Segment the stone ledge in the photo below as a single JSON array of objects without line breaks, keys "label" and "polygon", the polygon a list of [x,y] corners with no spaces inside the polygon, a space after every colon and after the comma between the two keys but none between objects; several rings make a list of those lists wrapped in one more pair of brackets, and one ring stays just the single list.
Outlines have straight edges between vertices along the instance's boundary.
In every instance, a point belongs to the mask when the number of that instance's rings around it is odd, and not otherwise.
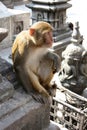
[{"label": "stone ledge", "polygon": [[14,87],[13,86],[6,78],[1,76],[2,80],[0,83],[0,102],[2,102],[8,99],[13,96],[14,91]]},{"label": "stone ledge", "polygon": [[[2,86],[3,90],[5,89],[9,87],[11,87],[10,89],[14,90],[12,94],[9,98],[8,100],[3,100],[2,104],[0,101],[0,130],[63,130],[65,129],[61,129],[58,125],[54,123],[50,123],[50,104],[42,104],[35,101],[30,95],[26,94],[22,87],[20,87],[13,71],[12,65],[6,61],[0,58],[0,73],[2,77],[3,75],[2,81],[3,81],[4,77],[5,78],[8,84],[7,86],[5,82],[1,82],[3,84],[0,87],[1,88]],[[8,88],[7,91],[7,92],[9,92]],[[3,94],[6,92],[6,89],[5,91]],[[15,86],[16,83],[16,88]]]},{"label": "stone ledge", "polygon": [[0,28],[0,43],[8,34],[8,30],[4,28]]},{"label": "stone ledge", "polygon": [[42,130],[42,129],[47,127],[49,124],[49,119],[50,121],[49,116],[50,108],[48,104],[44,105],[46,104],[41,104],[33,100],[32,97],[31,97],[25,93],[23,92],[25,91],[16,90],[12,98],[11,97],[8,101],[1,104],[0,105],[0,130],[29,130],[27,129],[32,130]]}]

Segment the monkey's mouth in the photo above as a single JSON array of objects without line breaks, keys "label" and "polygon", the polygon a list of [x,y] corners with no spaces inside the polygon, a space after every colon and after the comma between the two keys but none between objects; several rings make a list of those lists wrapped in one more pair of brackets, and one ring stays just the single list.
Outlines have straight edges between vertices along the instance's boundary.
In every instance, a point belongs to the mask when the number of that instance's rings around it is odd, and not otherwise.
[{"label": "monkey's mouth", "polygon": [[51,38],[49,43],[48,43],[51,47],[53,44],[54,40]]}]

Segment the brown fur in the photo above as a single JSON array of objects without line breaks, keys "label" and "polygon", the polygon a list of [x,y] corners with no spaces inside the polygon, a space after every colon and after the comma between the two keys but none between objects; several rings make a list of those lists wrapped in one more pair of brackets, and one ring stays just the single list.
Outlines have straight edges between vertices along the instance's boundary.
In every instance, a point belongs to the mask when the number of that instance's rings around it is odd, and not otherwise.
[{"label": "brown fur", "polygon": [[22,83],[25,88],[29,93],[30,91],[30,87],[36,91],[40,94],[46,96],[44,97],[49,97],[49,92],[46,90],[49,90],[51,86],[50,83],[51,80],[54,75],[55,72],[57,72],[60,66],[60,58],[57,56],[58,55],[53,53],[48,50],[52,45],[53,40],[50,32],[52,32],[52,28],[51,25],[45,22],[38,22],[31,26],[31,27],[29,30],[23,31],[19,34],[18,35],[15,40],[12,47],[12,56],[14,68]]}]

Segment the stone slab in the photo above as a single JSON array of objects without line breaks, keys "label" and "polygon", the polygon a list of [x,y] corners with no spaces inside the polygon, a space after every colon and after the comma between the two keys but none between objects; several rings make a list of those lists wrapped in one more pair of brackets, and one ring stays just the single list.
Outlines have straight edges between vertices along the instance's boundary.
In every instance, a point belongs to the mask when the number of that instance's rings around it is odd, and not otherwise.
[{"label": "stone slab", "polygon": [[2,79],[2,81],[0,83],[0,102],[3,102],[9,98],[13,96],[14,91],[14,87],[13,86],[5,77],[1,77]]},{"label": "stone slab", "polygon": [[42,104],[35,101],[34,100],[34,99],[25,93],[23,92],[25,91],[16,90],[12,99],[11,97],[6,103],[2,104],[0,104],[0,130],[42,130],[42,129],[47,127],[49,124],[50,119],[49,118],[49,113],[50,109],[48,104]]},{"label": "stone slab", "polygon": [[4,28],[0,28],[0,43],[8,34],[8,30]]},{"label": "stone slab", "polygon": [[7,61],[4,59],[0,58],[0,74],[6,78],[14,87],[15,89],[17,85],[18,88],[19,83],[16,76],[14,71],[13,68],[12,64]]}]

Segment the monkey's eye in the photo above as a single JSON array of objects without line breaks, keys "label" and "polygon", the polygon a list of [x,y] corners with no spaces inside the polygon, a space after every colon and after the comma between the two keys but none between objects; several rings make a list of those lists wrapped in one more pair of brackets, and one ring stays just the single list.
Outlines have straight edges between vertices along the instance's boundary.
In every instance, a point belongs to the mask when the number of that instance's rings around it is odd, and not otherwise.
[{"label": "monkey's eye", "polygon": [[52,33],[52,32],[53,31],[51,31],[46,33],[50,36],[54,35]]}]

